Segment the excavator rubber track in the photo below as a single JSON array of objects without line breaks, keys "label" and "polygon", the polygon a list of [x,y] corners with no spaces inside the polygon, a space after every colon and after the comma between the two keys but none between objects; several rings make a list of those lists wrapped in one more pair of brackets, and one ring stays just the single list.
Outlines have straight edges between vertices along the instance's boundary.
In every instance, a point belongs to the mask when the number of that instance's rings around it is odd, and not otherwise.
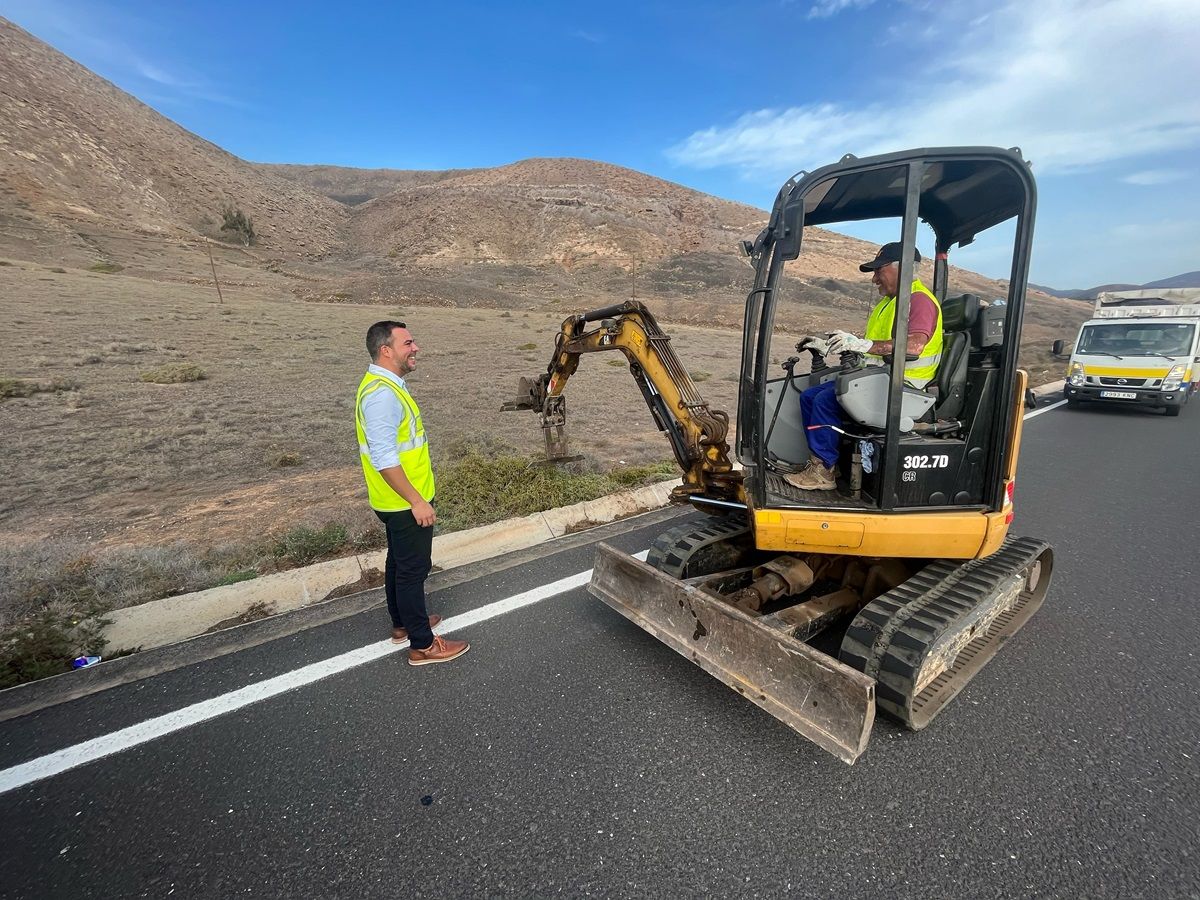
[{"label": "excavator rubber track", "polygon": [[737,558],[752,549],[750,538],[750,526],[744,515],[730,514],[702,524],[688,523],[667,530],[654,540],[647,557],[647,564],[672,577],[681,579],[734,566]]},{"label": "excavator rubber track", "polygon": [[902,584],[862,607],[845,634],[838,658],[876,681],[876,705],[914,731],[922,729],[951,700],[1040,607],[1051,579],[1053,558],[1049,543],[1031,538],[1008,538],[997,552],[983,559],[964,562],[944,560],[933,562]]}]

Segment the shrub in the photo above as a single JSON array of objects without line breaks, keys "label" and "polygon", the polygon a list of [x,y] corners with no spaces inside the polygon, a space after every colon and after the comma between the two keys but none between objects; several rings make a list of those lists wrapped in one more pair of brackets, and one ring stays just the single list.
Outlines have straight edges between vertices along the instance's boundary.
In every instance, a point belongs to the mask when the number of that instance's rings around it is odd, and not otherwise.
[{"label": "shrub", "polygon": [[203,380],[207,378],[205,371],[199,367],[191,364],[174,363],[165,365],[141,373],[140,380],[147,383],[167,384],[193,382]]},{"label": "shrub", "polygon": [[82,655],[100,655],[107,644],[101,633],[102,622],[94,621],[81,624],[68,613],[45,608],[28,620],[0,631],[0,689],[70,671],[72,658]]},{"label": "shrub", "polygon": [[107,261],[96,263],[89,267],[91,271],[106,274],[113,274],[122,271],[124,267],[119,264]]},{"label": "shrub", "polygon": [[438,481],[437,502],[438,530],[445,533],[598,498],[621,489],[651,483],[677,473],[675,462],[662,462],[619,469],[607,474],[591,469],[579,462],[558,466],[500,445],[460,442],[447,448],[448,461],[435,466]]},{"label": "shrub", "polygon": [[617,484],[627,488],[636,487],[664,480],[669,477],[679,475],[679,469],[677,463],[671,459],[653,463],[616,468],[609,473],[609,477]]},{"label": "shrub", "polygon": [[299,453],[291,451],[269,451],[266,458],[269,465],[274,468],[282,468],[299,466],[302,462],[302,458]]},{"label": "shrub", "polygon": [[518,346],[517,350],[530,350],[537,349],[538,345],[539,344],[530,342]]},{"label": "shrub", "polygon": [[221,232],[228,232],[248,246],[256,242],[256,233],[251,219],[239,207],[228,205],[222,209],[222,219]]},{"label": "shrub", "polygon": [[324,558],[335,556],[340,551],[344,550],[349,542],[349,537],[345,525],[332,523],[320,529],[315,529],[305,526],[298,526],[288,531],[276,539],[272,554],[278,560],[294,566],[303,566]]},{"label": "shrub", "polygon": [[78,390],[79,384],[72,380],[58,377],[45,381],[34,381],[4,377],[0,377],[0,400],[4,400],[19,397],[29,397],[39,393],[54,393]]}]

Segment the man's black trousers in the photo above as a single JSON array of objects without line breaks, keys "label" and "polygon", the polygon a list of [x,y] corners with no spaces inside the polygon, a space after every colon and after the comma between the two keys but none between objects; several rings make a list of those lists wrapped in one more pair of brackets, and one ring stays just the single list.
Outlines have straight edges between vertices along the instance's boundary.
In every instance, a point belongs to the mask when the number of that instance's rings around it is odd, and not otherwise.
[{"label": "man's black trousers", "polygon": [[433,633],[430,627],[425,600],[424,583],[432,567],[431,553],[434,528],[418,526],[411,509],[393,512],[375,511],[386,526],[388,547],[385,568],[385,589],[387,604],[393,626],[407,629],[411,646],[418,649],[425,649],[433,643]]}]

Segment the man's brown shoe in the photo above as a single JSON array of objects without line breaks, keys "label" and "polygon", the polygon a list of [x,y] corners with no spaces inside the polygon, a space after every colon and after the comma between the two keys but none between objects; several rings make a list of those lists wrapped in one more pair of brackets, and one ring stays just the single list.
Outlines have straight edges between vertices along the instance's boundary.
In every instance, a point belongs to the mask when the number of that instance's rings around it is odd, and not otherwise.
[{"label": "man's brown shoe", "polygon": [[836,467],[826,467],[820,459],[813,457],[808,463],[804,469],[797,473],[784,475],[783,479],[790,485],[801,490],[833,490],[836,486]]},{"label": "man's brown shoe", "polygon": [[447,640],[435,634],[433,644],[425,649],[409,649],[409,665],[417,666],[451,661],[464,654],[469,650],[469,643],[461,640]]},{"label": "man's brown shoe", "polygon": [[[402,627],[397,627],[392,629],[392,642],[397,644],[402,643],[408,640],[408,633],[406,629]],[[429,624],[431,628],[436,627],[442,620],[442,616],[435,614],[429,614]]]}]

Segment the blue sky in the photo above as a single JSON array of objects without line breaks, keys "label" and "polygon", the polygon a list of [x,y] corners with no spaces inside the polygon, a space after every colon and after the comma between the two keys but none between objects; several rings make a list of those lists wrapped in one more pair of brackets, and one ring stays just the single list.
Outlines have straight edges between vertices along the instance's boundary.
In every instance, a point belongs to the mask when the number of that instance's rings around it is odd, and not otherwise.
[{"label": "blue sky", "polygon": [[[527,157],[576,156],[629,166],[712,194],[767,208],[785,177],[842,156],[948,144],[1019,145],[1034,164],[1040,197],[1032,280],[1064,289],[1117,281],[1141,283],[1200,268],[1200,4],[1194,0],[787,0],[759,2],[460,3],[156,2],[96,0],[2,0],[2,14],[195,133],[247,160],[429,169],[500,165]],[[995,276],[1007,275],[996,242],[955,252],[955,262]],[[888,240],[890,227],[859,226],[854,234]]]}]

